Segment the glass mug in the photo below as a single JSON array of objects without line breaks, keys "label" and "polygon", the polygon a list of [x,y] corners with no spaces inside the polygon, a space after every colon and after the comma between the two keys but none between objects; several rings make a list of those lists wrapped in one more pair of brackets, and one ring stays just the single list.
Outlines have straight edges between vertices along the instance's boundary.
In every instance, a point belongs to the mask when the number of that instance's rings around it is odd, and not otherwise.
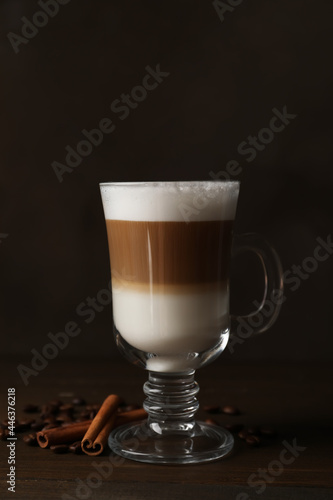
[{"label": "glass mug", "polygon": [[[251,333],[261,333],[274,324],[281,306],[278,300],[272,303],[270,316],[259,313],[265,304],[266,298],[283,292],[282,270],[277,254],[264,239],[257,235],[249,234],[233,237],[233,224],[236,212],[240,183],[236,181],[195,181],[191,182],[158,182],[102,183],[100,187],[106,222],[111,264],[114,331],[117,346],[129,361],[149,371],[149,377],[143,388],[147,398],[143,404],[149,416],[145,422],[127,424],[116,429],[109,436],[109,446],[114,452],[126,458],[149,463],[200,463],[220,458],[230,452],[233,446],[233,437],[226,429],[194,420],[194,416],[199,406],[196,396],[199,389],[194,379],[195,370],[216,359],[226,347],[230,335],[235,332],[240,318],[251,325]],[[233,252],[254,251],[261,260],[265,275],[265,290],[262,302],[257,311],[246,317],[231,317],[229,311],[229,275],[232,245]]]}]

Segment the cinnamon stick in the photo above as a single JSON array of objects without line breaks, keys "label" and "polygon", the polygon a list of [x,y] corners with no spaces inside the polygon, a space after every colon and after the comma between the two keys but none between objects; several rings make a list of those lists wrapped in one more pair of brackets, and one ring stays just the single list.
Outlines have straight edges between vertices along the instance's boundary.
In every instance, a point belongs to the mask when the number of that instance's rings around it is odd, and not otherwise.
[{"label": "cinnamon stick", "polygon": [[98,435],[93,441],[91,437],[90,428],[84,437],[81,443],[82,451],[88,455],[92,456],[96,456],[102,453],[107,442],[109,434],[113,428],[117,427],[126,423],[132,422],[143,419],[147,417],[147,412],[143,409],[134,410],[113,415],[109,421]]},{"label": "cinnamon stick", "polygon": [[80,422],[62,424],[62,426],[38,432],[37,437],[38,444],[42,448],[47,448],[51,446],[64,444],[82,440],[81,445],[82,450],[87,454],[92,456],[99,455],[104,449],[110,432],[114,428],[127,423],[143,419],[147,417],[146,411],[142,408],[126,412],[117,413],[117,406],[120,400],[117,396],[112,395],[106,399],[94,420],[88,420]]},{"label": "cinnamon stick", "polygon": [[103,450],[110,432],[114,425],[117,415],[116,411],[121,401],[120,397],[116,395],[111,395],[106,398],[97,414],[93,420],[82,440],[81,445],[82,450],[87,454],[92,455],[99,455]]},{"label": "cinnamon stick", "polygon": [[54,428],[43,431],[37,432],[37,440],[40,447],[45,448],[55,445],[69,443],[79,440],[84,436],[91,424],[92,420],[84,421],[66,425],[61,427]]},{"label": "cinnamon stick", "polygon": [[127,423],[145,419],[148,415],[146,411],[142,408],[138,409],[126,412],[122,412],[117,415],[114,427],[115,428],[121,425],[123,425]]}]

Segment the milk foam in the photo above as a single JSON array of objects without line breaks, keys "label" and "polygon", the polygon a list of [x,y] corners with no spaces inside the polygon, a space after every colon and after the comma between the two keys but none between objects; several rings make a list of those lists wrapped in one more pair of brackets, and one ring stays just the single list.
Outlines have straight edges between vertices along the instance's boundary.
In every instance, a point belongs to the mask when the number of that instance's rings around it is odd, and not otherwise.
[{"label": "milk foam", "polygon": [[100,185],[104,211],[106,219],[117,220],[148,221],[180,221],[233,220],[235,216],[240,182],[234,181],[221,182],[217,181],[197,181],[195,182],[158,182],[136,183],[105,183]]}]

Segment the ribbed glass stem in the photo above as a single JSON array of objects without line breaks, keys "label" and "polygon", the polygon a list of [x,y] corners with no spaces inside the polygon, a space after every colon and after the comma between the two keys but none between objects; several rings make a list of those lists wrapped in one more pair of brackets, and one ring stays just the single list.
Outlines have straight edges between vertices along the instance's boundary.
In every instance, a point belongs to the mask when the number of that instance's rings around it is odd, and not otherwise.
[{"label": "ribbed glass stem", "polygon": [[166,434],[185,433],[188,435],[195,426],[194,416],[199,407],[199,403],[195,397],[199,390],[199,386],[194,379],[194,371],[185,375],[150,372],[148,380],[144,385],[144,392],[147,397],[144,403],[144,407],[148,414],[148,425],[151,430],[159,434]]}]

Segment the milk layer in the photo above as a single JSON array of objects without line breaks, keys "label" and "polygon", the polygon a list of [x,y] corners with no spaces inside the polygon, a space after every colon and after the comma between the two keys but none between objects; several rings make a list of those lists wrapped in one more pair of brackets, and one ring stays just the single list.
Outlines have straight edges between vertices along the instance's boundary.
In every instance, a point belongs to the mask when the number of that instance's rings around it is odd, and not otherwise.
[{"label": "milk layer", "polygon": [[115,326],[125,340],[132,346],[143,351],[165,356],[205,351],[215,346],[219,341],[222,333],[229,329],[229,307],[227,290],[216,291],[216,287],[213,291],[206,290],[201,292],[185,293],[152,293],[133,290],[127,288],[121,289],[113,288],[113,313]]}]

